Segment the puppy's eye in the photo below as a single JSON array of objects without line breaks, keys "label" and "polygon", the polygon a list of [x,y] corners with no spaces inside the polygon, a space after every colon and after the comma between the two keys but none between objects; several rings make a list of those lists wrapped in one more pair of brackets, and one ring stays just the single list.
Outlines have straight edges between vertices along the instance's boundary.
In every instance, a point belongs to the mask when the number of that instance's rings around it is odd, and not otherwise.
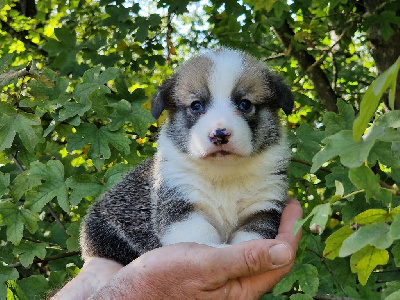
[{"label": "puppy's eye", "polygon": [[247,113],[251,111],[253,107],[252,103],[249,101],[251,100],[243,99],[238,102],[237,106],[239,110],[245,113]]},{"label": "puppy's eye", "polygon": [[192,112],[195,113],[204,113],[204,108],[203,104],[199,101],[195,101],[193,102],[192,102],[190,107]]}]

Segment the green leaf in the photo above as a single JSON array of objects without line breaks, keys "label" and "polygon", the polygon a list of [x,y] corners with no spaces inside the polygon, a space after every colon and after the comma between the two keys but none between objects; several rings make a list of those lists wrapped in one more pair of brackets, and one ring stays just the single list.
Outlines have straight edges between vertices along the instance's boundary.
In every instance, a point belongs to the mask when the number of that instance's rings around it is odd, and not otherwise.
[{"label": "green leaf", "polygon": [[7,296],[7,287],[5,283],[6,281],[10,280],[14,280],[18,279],[19,275],[18,271],[14,268],[10,268],[6,266],[4,266],[1,262],[0,265],[0,299],[8,299]]},{"label": "green leaf", "polygon": [[56,197],[60,206],[64,211],[69,212],[70,209],[68,199],[68,190],[64,178],[64,167],[60,161],[55,160],[51,160],[45,165],[39,162],[33,162],[30,167],[27,173],[28,175],[46,182],[32,190],[28,191],[26,198],[25,207],[29,208],[36,212],[41,211],[44,206],[54,198]]},{"label": "green leaf", "polygon": [[392,245],[393,240],[390,236],[390,227],[388,224],[381,222],[377,223],[374,223],[363,226],[355,232],[350,236],[344,240],[341,248],[339,254],[340,257],[344,257],[352,254],[369,245],[381,249],[385,249]]},{"label": "green leaf", "polygon": [[362,142],[354,142],[352,138],[352,131],[344,130],[326,138],[322,141],[326,146],[319,152],[314,156],[312,160],[313,164],[310,172],[314,173],[326,162],[330,159],[335,156],[340,155],[342,164],[350,168],[356,167],[360,165],[365,161],[368,156],[369,152],[373,145],[373,142],[364,143]]},{"label": "green leaf", "polygon": [[384,299],[386,300],[396,300],[400,299],[400,290],[398,291],[397,291],[391,294]]},{"label": "green leaf", "polygon": [[43,76],[46,76],[54,85],[50,87],[45,87],[40,83],[36,81],[30,81],[28,84],[29,89],[29,93],[34,99],[27,99],[20,101],[20,106],[25,107],[32,107],[37,106],[43,110],[52,111],[64,105],[70,100],[72,96],[67,90],[69,83],[68,79],[60,77],[58,77],[56,73],[50,70],[43,70]]},{"label": "green leaf", "polygon": [[25,227],[32,233],[36,232],[38,228],[37,222],[39,218],[38,214],[27,209],[22,208],[17,206],[13,203],[7,201],[5,202],[0,202],[0,217],[1,225],[7,225],[7,239],[15,245],[18,245],[22,239],[24,227]]},{"label": "green leaf", "polygon": [[92,105],[91,101],[87,101],[87,103],[83,104],[80,103],[70,102],[64,105],[62,109],[61,110],[60,108],[58,121],[63,121],[76,116],[82,116],[88,111],[89,111],[92,106]]},{"label": "green leaf", "polygon": [[352,137],[353,133],[349,130],[343,130],[333,135],[327,137],[321,142],[325,144],[325,147],[312,158],[313,164],[310,172],[313,173],[332,157],[339,155],[342,164],[349,168],[355,168],[363,164],[367,159],[372,148],[376,141],[391,142],[400,140],[400,132],[395,129],[400,127],[400,111],[392,111],[377,119],[371,127],[367,134],[366,133],[362,140],[355,142]]},{"label": "green leaf", "polygon": [[37,300],[42,299],[44,299],[45,294],[48,290],[48,286],[49,284],[45,277],[42,275],[31,275],[30,277],[21,279],[18,283],[23,292],[27,297],[29,299]]},{"label": "green leaf", "polygon": [[335,196],[338,196],[343,197],[344,193],[344,188],[343,184],[339,181],[335,180]]},{"label": "green leaf", "polygon": [[91,93],[100,88],[104,93],[108,93],[111,91],[104,85],[109,81],[116,78],[121,72],[118,68],[108,68],[103,72],[101,72],[101,68],[102,67],[98,66],[93,68],[86,71],[82,77],[83,82],[77,85],[74,91],[73,95],[75,96],[79,103],[84,104],[88,102],[89,97]]},{"label": "green leaf", "polygon": [[10,180],[10,174],[4,174],[4,173],[0,171],[0,196],[8,194],[9,190]]},{"label": "green leaf", "polygon": [[9,53],[7,54],[6,54],[1,57],[0,58],[0,72],[3,72],[6,68],[10,66],[13,60],[14,55],[13,53]]},{"label": "green leaf", "polygon": [[367,133],[363,137],[364,142],[380,140],[379,141],[387,142],[400,141],[400,133],[395,129],[400,127],[400,111],[392,111],[383,115],[384,116],[377,117],[373,124]]},{"label": "green leaf", "polygon": [[65,281],[66,273],[64,270],[58,271],[56,271],[52,270],[49,277],[49,287],[54,290],[58,290],[59,289],[63,286]]},{"label": "green leaf", "polygon": [[400,168],[400,152],[396,152],[392,150],[392,147],[391,147],[393,143],[381,142],[377,142],[371,150],[368,158],[368,162],[370,166],[371,166],[375,165],[377,161],[378,162],[386,166],[394,168]]},{"label": "green leaf", "polygon": [[337,133],[343,130],[351,130],[352,128],[355,117],[353,106],[338,98],[337,105],[339,113],[330,112],[326,112],[323,117],[323,123],[325,127],[325,131],[326,137]]},{"label": "green leaf", "polygon": [[293,300],[312,300],[314,299],[310,296],[306,294],[297,293],[292,295],[291,294],[290,299]]},{"label": "green leaf", "polygon": [[142,17],[140,16],[135,18],[135,24],[138,28],[135,34],[136,41],[140,42],[141,43],[145,42],[149,32],[149,27],[152,26],[156,26],[160,24],[161,20],[160,16],[156,14],[152,14],[149,18]]},{"label": "green leaf", "polygon": [[69,235],[70,236],[67,240],[67,245],[68,251],[79,251],[80,249],[79,239],[80,235],[80,227],[79,223],[75,222],[75,223],[70,224],[67,230],[67,232]]},{"label": "green leaf", "polygon": [[387,282],[385,287],[382,289],[381,294],[381,299],[387,299],[388,296],[398,291],[400,291],[400,281],[393,281],[391,282]]},{"label": "green leaf", "polygon": [[123,76],[118,76],[115,81],[115,86],[117,89],[117,98],[122,100],[109,106],[116,110],[110,115],[112,122],[107,126],[113,131],[118,129],[128,122],[132,123],[134,130],[140,137],[144,137],[147,131],[149,123],[153,123],[155,121],[150,112],[141,106],[148,100],[143,89],[138,88],[131,94],[129,91]]},{"label": "green leaf", "polygon": [[20,174],[14,179],[13,184],[11,190],[11,194],[14,200],[18,200],[28,191],[37,186],[41,184],[41,179],[37,177],[31,176],[29,175],[29,171],[27,170]]},{"label": "green leaf", "polygon": [[285,277],[277,284],[273,290],[273,295],[276,296],[283,293],[288,292],[292,287],[295,282],[298,281],[302,291],[312,297],[316,295],[318,288],[319,284],[318,271],[316,267],[312,265],[308,264],[302,265],[295,265],[290,274]]},{"label": "green leaf", "polygon": [[70,177],[65,181],[68,187],[73,190],[69,198],[71,206],[75,206],[79,204],[81,200],[85,197],[92,197],[96,196],[100,194],[104,191],[104,185],[100,183],[98,179],[91,175],[87,174],[78,175],[76,176]]},{"label": "green leaf", "polygon": [[15,255],[19,255],[19,258],[22,265],[26,268],[28,268],[32,263],[35,257],[37,257],[40,259],[44,259],[46,255],[46,250],[47,244],[43,243],[36,243],[28,241],[22,241],[19,245],[14,248],[13,253]]},{"label": "green leaf", "polygon": [[361,213],[354,218],[354,222],[363,225],[380,222],[383,222],[392,221],[390,215],[386,210],[380,209],[369,209]]},{"label": "green leaf", "polygon": [[378,174],[374,174],[371,169],[364,165],[350,170],[349,173],[349,177],[352,182],[358,189],[362,189],[365,191],[367,200],[373,198],[380,201],[384,203],[389,203],[392,197],[392,193],[385,189],[380,187],[380,178]]},{"label": "green leaf", "polygon": [[118,164],[108,169],[104,175],[104,179],[106,183],[106,189],[108,189],[121,180],[123,176],[125,176],[127,172],[131,170],[132,168],[131,166],[124,164]]},{"label": "green leaf", "polygon": [[351,256],[350,263],[352,272],[358,274],[358,278],[361,284],[365,286],[370,275],[375,268],[375,267],[379,265],[383,265],[387,264],[389,259],[389,255],[387,250],[379,249],[368,245]]},{"label": "green leaf", "polygon": [[400,239],[400,214],[397,214],[394,219],[390,227],[390,234],[393,240],[394,239]]},{"label": "green leaf", "polygon": [[327,204],[323,204],[315,206],[311,212],[305,219],[297,220],[293,229],[293,233],[295,234],[304,224],[312,215],[313,217],[310,223],[310,230],[319,234],[322,234],[326,226],[328,220],[331,215],[332,211],[330,203],[325,203]]},{"label": "green leaf", "polygon": [[0,118],[0,152],[11,147],[17,132],[24,146],[32,153],[37,144],[42,140],[41,133],[41,121],[38,116],[13,109],[12,107],[6,104],[0,105],[0,109],[4,109],[8,111],[8,115]]},{"label": "green leaf", "polygon": [[353,135],[354,141],[359,141],[364,132],[367,127],[370,120],[374,114],[380,100],[385,91],[389,88],[391,89],[389,99],[389,104],[392,109],[394,109],[394,99],[396,86],[397,76],[400,66],[400,57],[389,69],[384,72],[370,85],[368,89],[364,95],[360,104],[360,114],[354,122],[353,129],[354,130]]},{"label": "green leaf", "polygon": [[333,188],[334,186],[336,190],[336,181],[340,182],[343,186],[344,190],[343,196],[351,192],[355,189],[348,177],[348,168],[346,168],[342,166],[338,166],[330,169],[331,173],[327,175],[326,174],[325,180],[326,178],[326,187]]},{"label": "green leaf", "polygon": [[320,142],[323,137],[323,133],[319,131],[315,130],[307,123],[302,123],[296,131],[296,136],[293,142],[296,144],[297,150],[295,156],[306,161],[311,162],[313,157],[320,149]]},{"label": "green leaf", "polygon": [[153,118],[148,110],[142,108],[140,104],[136,103],[136,102],[132,104],[125,100],[121,100],[120,102],[109,105],[115,109],[115,112],[110,116],[112,120],[108,127],[113,131],[118,129],[123,126],[127,122],[131,122],[136,133],[141,137],[145,137],[146,133],[148,129],[148,124],[154,122],[154,118]]},{"label": "green leaf", "polygon": [[92,159],[94,165],[99,169],[104,165],[104,161],[112,156],[109,145],[110,144],[119,151],[129,155],[130,149],[129,145],[132,141],[125,137],[124,132],[120,131],[112,132],[106,127],[97,128],[94,124],[89,123],[85,123],[76,128],[76,132],[67,136],[67,150],[70,151],[80,149],[89,144],[91,145],[87,156]]},{"label": "green leaf", "polygon": [[394,264],[395,262],[396,267],[400,267],[400,244],[399,242],[392,248],[392,252],[391,250],[394,260]]},{"label": "green leaf", "polygon": [[325,248],[323,252],[324,257],[328,258],[329,259],[333,259],[339,256],[339,252],[343,243],[344,240],[354,233],[354,231],[347,225],[348,226],[344,226],[336,231],[332,234],[326,239],[326,244]]}]

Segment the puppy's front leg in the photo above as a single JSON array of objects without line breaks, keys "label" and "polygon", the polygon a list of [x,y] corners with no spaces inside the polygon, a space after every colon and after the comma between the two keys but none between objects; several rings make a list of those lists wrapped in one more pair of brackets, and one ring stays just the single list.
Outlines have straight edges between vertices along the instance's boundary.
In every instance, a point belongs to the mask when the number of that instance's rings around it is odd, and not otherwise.
[{"label": "puppy's front leg", "polygon": [[235,244],[249,240],[265,238],[266,239],[273,239],[277,234],[278,228],[280,223],[281,211],[273,209],[272,210],[260,211],[249,216],[240,225],[238,229],[232,235],[229,241],[229,244]]},{"label": "puppy's front leg", "polygon": [[172,223],[168,225],[164,233],[160,238],[161,244],[164,245],[173,244],[181,242],[195,242],[201,244],[205,244],[211,246],[218,247],[223,246],[220,235],[219,234],[213,225],[212,225],[200,214],[195,212],[191,212],[187,218],[181,221]]}]

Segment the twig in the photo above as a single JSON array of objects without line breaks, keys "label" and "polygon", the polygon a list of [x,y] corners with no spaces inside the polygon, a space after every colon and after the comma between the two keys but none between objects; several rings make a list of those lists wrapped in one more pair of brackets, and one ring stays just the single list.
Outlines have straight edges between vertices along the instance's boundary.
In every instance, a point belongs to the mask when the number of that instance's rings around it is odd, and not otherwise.
[{"label": "twig", "polygon": [[[321,64],[325,58],[332,50],[341,40],[344,36],[346,32],[350,29],[350,27],[346,27],[338,38],[328,49],[324,50],[324,51],[320,58],[319,58],[303,72],[306,74],[310,72],[317,66]],[[354,20],[350,20],[345,23],[347,24],[351,24],[355,22]],[[300,79],[296,79],[294,83],[296,84]]]},{"label": "twig", "polygon": [[12,158],[14,162],[20,171],[20,172],[24,172],[25,170],[25,169],[21,164],[16,157],[18,152],[18,151],[12,155]]},{"label": "twig", "polygon": [[[44,259],[35,258],[33,261],[33,263],[47,263],[47,262],[63,258],[65,258],[73,256],[79,255],[82,253],[79,251],[72,251],[74,252],[69,252],[63,253],[56,255],[44,258]],[[22,265],[20,262],[18,263],[6,265],[10,268],[15,268],[22,267]]]},{"label": "twig", "polygon": [[287,54],[285,53],[280,53],[278,54],[272,55],[264,59],[264,61],[267,61],[283,57],[287,56]]},{"label": "twig", "polygon": [[67,249],[67,247],[59,245],[59,244],[50,243],[45,241],[38,240],[26,237],[22,237],[23,240],[29,241],[35,243],[44,243],[50,246],[51,247],[55,247],[65,250]]},{"label": "twig", "polygon": [[60,219],[49,203],[47,203],[46,206],[49,211],[54,218],[57,223],[62,230],[68,238],[69,237],[71,236],[67,233],[67,230],[63,223],[62,223]]},{"label": "twig", "polygon": [[[304,160],[297,158],[293,157],[292,156],[291,161],[300,163],[311,167],[312,165],[312,164]],[[320,167],[319,170],[321,170],[325,172],[330,174],[331,173],[333,172],[329,169],[324,167]]]},{"label": "twig", "polygon": [[382,181],[380,181],[380,183],[381,187],[395,191],[396,195],[400,196],[400,190],[398,190],[392,186],[391,186],[388,184]]},{"label": "twig", "polygon": [[[319,257],[321,262],[322,262],[328,271],[331,275],[336,284],[338,285],[346,297],[348,297],[348,295],[347,293],[332,271],[326,262],[325,258],[318,253],[312,249],[311,248],[307,248],[305,249],[313,253]],[[321,297],[320,299],[322,299]],[[331,299],[330,297],[329,299]]]}]

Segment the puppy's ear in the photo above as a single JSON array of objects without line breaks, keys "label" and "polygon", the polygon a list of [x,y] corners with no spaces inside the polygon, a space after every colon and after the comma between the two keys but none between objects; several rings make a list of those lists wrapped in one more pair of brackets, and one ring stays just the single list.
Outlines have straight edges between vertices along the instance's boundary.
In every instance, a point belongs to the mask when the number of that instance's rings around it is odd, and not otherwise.
[{"label": "puppy's ear", "polygon": [[165,80],[156,93],[153,98],[151,102],[151,110],[152,116],[156,119],[158,119],[163,111],[163,110],[169,108],[167,107],[171,104],[172,98],[172,92],[176,81],[175,76]]},{"label": "puppy's ear", "polygon": [[275,89],[275,99],[279,107],[283,109],[283,110],[286,115],[290,115],[293,109],[294,103],[294,97],[289,86],[285,83],[281,77],[274,74],[269,74],[269,75],[272,79],[273,84]]}]

